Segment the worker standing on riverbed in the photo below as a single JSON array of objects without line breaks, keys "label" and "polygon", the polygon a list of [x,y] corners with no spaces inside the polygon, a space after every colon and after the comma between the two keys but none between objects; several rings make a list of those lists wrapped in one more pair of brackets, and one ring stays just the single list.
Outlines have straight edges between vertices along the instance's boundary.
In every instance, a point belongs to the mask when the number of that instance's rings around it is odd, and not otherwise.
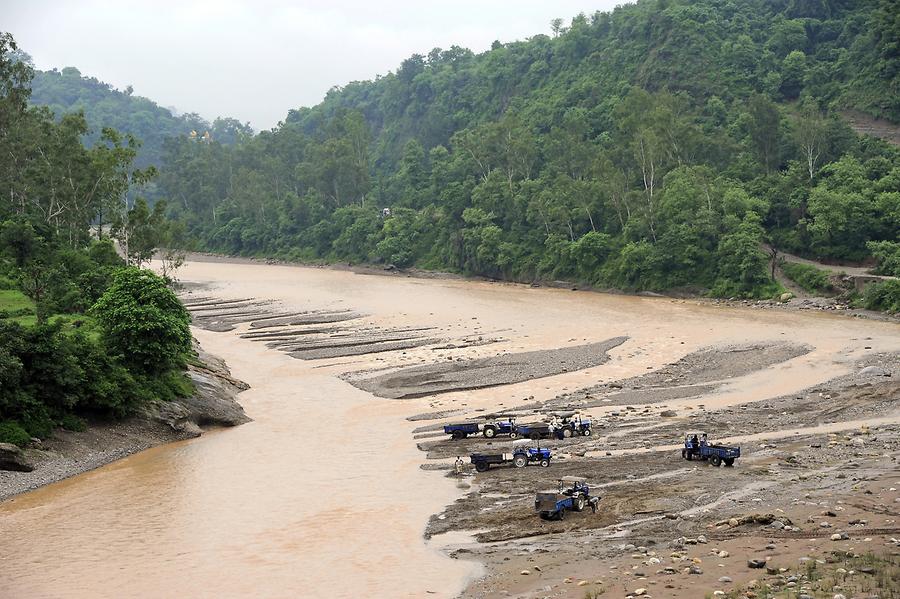
[{"label": "worker standing on riverbed", "polygon": [[456,472],[457,476],[458,476],[462,475],[463,471],[464,464],[463,461],[460,456],[456,456],[455,468]]}]

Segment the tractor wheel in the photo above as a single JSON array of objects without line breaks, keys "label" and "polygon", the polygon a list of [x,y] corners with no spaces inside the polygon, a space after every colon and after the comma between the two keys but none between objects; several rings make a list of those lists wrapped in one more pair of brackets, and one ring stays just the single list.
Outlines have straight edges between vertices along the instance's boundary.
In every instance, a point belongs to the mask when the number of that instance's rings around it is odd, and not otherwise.
[{"label": "tractor wheel", "polygon": [[720,466],[722,461],[720,457],[718,455],[714,455],[709,457],[709,462],[712,466],[716,467]]},{"label": "tractor wheel", "polygon": [[491,438],[495,437],[496,433],[496,431],[494,427],[485,427],[484,431],[483,432],[483,436],[486,438]]},{"label": "tractor wheel", "polygon": [[514,457],[513,463],[515,467],[520,468],[527,466],[527,458],[523,455],[518,455]]},{"label": "tractor wheel", "polygon": [[460,431],[456,430],[458,431],[453,431],[452,436],[453,439],[459,440],[465,438],[466,434],[464,432]]},{"label": "tractor wheel", "polygon": [[573,508],[575,512],[580,512],[584,509],[585,505],[585,498],[582,496],[578,496],[573,503]]},{"label": "tractor wheel", "polygon": [[687,459],[687,450],[685,449],[684,448],[681,452],[682,459]]},{"label": "tractor wheel", "polygon": [[545,458],[540,461],[540,466],[545,468],[549,466],[550,462],[550,460]]},{"label": "tractor wheel", "polygon": [[530,439],[535,441],[540,440],[541,436],[540,433],[534,432],[532,433],[530,433],[529,437]]},{"label": "tractor wheel", "polygon": [[515,438],[516,440],[519,436],[519,435],[514,429],[512,432],[511,430],[509,437],[514,440]]},{"label": "tractor wheel", "polygon": [[591,430],[590,428],[584,428],[582,432],[583,436],[587,437],[592,435]]},{"label": "tractor wheel", "polygon": [[684,450],[686,451],[686,458],[688,461],[692,461],[693,459],[693,455],[692,451],[688,450]]},{"label": "tractor wheel", "polygon": [[726,458],[722,461],[724,461],[724,466],[729,467],[733,466],[734,462],[734,458]]},{"label": "tractor wheel", "polygon": [[484,472],[488,470],[489,468],[489,464],[485,462],[476,462],[475,464],[475,468],[477,472]]},{"label": "tractor wheel", "polygon": [[565,509],[562,509],[557,512],[557,519],[561,521],[565,519]]},{"label": "tractor wheel", "polygon": [[570,438],[572,435],[572,431],[570,428],[566,428],[562,430],[562,436],[565,438]]}]

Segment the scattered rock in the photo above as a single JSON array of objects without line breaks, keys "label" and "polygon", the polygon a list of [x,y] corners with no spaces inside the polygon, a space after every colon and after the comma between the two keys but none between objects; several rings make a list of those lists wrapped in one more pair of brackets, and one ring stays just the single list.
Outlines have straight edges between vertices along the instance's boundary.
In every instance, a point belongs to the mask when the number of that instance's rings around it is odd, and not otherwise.
[{"label": "scattered rock", "polygon": [[33,471],[33,467],[29,464],[20,448],[14,444],[6,443],[0,443],[0,470],[5,470],[23,472],[29,472]]},{"label": "scattered rock", "polygon": [[875,366],[869,366],[864,368],[858,372],[859,376],[870,377],[890,377],[891,373],[882,368]]}]

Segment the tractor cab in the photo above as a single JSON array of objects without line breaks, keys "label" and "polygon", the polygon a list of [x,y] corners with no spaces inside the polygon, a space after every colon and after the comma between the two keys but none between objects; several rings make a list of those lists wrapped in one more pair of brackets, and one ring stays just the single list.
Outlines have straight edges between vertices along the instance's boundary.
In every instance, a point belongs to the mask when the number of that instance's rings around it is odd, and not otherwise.
[{"label": "tractor cab", "polygon": [[700,448],[708,445],[708,435],[704,432],[690,432],[685,435],[685,449],[696,451],[699,451]]},{"label": "tractor cab", "polygon": [[589,493],[589,488],[584,477],[566,476],[558,480],[559,490],[559,494],[569,496],[583,495],[588,497]]},{"label": "tractor cab", "polygon": [[512,416],[499,417],[495,415],[487,416],[488,421],[483,428],[483,436],[487,438],[492,438],[498,435],[511,435],[516,427],[516,418]]},{"label": "tractor cab", "polygon": [[552,423],[557,430],[561,431],[561,435],[565,438],[573,436],[590,436],[591,432],[591,423],[589,419],[583,419],[579,413],[574,411],[568,411],[566,412],[559,412],[552,414],[553,419]]}]

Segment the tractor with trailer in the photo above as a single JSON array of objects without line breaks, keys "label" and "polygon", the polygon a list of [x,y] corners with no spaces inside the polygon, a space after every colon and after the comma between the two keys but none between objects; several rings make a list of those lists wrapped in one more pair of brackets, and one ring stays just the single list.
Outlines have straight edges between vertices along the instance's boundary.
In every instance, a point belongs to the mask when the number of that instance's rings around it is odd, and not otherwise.
[{"label": "tractor with trailer", "polygon": [[555,519],[560,520],[564,519],[566,511],[582,512],[585,507],[590,507],[594,513],[600,500],[600,496],[591,496],[589,488],[584,477],[567,476],[560,479],[558,490],[552,491],[543,491],[536,493],[535,502],[535,510],[542,519],[550,520]]},{"label": "tractor with trailer", "polygon": [[510,463],[517,468],[521,468],[531,464],[538,464],[542,467],[549,467],[551,459],[551,450],[547,448],[518,446],[510,453],[500,453],[496,454],[476,453],[470,455],[470,459],[477,472],[485,472],[493,465],[501,465]]},{"label": "tractor with trailer", "polygon": [[728,467],[733,466],[735,460],[741,456],[741,451],[739,446],[730,446],[708,443],[706,434],[689,434],[685,435],[684,446],[682,450],[682,458],[688,460],[706,460],[710,464],[714,466],[719,466],[723,464]]},{"label": "tractor with trailer", "polygon": [[478,423],[471,423],[462,423],[443,425],[444,433],[450,435],[454,439],[463,439],[471,435],[476,435],[481,432],[481,425]]}]

